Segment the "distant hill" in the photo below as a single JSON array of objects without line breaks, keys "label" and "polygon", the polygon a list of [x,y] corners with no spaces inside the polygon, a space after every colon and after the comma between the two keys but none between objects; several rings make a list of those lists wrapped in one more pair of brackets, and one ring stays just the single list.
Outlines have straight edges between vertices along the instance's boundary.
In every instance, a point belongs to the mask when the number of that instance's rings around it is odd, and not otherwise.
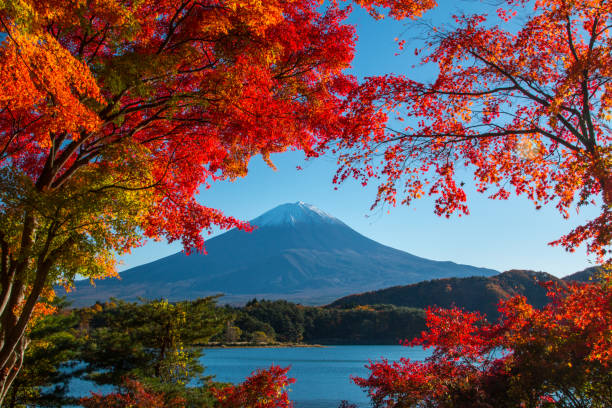
[{"label": "distant hill", "polygon": [[431,280],[404,286],[400,286],[348,296],[337,300],[329,305],[330,308],[348,308],[363,305],[374,305],[387,304],[406,307],[421,308],[432,306],[447,308],[455,306],[471,311],[480,311],[495,320],[498,316],[496,305],[501,300],[517,295],[524,295],[530,304],[536,307],[541,307],[548,303],[546,289],[537,282],[546,281],[554,281],[564,285],[564,281],[557,278],[547,273],[522,270],[512,270],[490,277],[474,277],[441,279]]},{"label": "distant hill", "polygon": [[588,282],[594,280],[592,279],[597,279],[597,274],[601,271],[601,267],[597,266],[591,267],[586,269],[564,277],[562,279],[565,281],[571,281]]},{"label": "distant hill", "polygon": [[99,280],[94,288],[87,281],[77,282],[75,291],[68,294],[68,299],[76,306],[84,306],[113,297],[134,301],[139,297],[150,298],[166,298],[171,301],[193,299],[213,294],[224,293],[221,303],[243,303],[252,298],[285,299],[306,304],[324,304],[348,294],[437,278],[496,275],[498,271],[453,263],[429,260],[378,243],[358,233],[336,218],[308,204],[300,202],[279,206],[252,220],[257,229],[252,234],[233,229],[206,242],[207,255],[195,254],[188,256],[181,252],[120,273],[121,279]]}]

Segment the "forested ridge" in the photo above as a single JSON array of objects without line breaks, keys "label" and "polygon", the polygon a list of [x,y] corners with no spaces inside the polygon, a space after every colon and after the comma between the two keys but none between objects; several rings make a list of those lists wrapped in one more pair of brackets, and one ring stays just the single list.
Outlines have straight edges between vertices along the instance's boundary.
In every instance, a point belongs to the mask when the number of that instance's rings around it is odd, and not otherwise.
[{"label": "forested ridge", "polygon": [[551,281],[563,286],[570,280],[587,280],[597,269],[589,269],[569,276],[567,280],[557,278],[549,273],[524,270],[512,270],[490,277],[451,278],[431,280],[409,285],[393,287],[344,297],[331,303],[329,307],[338,308],[349,308],[362,305],[389,304],[402,307],[425,308],[432,306],[447,308],[455,306],[471,311],[477,311],[486,315],[493,320],[499,316],[497,305],[499,301],[518,295],[525,296],[529,304],[535,307],[543,307],[551,300],[546,296],[547,290],[541,283]]}]

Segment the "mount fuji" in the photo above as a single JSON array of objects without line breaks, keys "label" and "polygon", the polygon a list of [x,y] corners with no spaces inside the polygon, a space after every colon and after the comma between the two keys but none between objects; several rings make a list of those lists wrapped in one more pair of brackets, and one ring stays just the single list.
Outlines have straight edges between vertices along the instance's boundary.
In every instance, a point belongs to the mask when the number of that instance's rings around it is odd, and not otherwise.
[{"label": "mount fuji", "polygon": [[99,280],[94,288],[88,281],[77,281],[74,291],[68,294],[68,299],[76,306],[87,305],[113,297],[126,300],[165,298],[171,301],[191,299],[221,293],[226,294],[219,302],[239,304],[253,298],[285,299],[306,304],[323,304],[350,294],[433,279],[452,277],[489,276],[497,274],[494,270],[453,263],[429,260],[383,245],[360,234],[336,218],[309,204],[300,202],[280,205],[249,222],[258,228],[249,233],[233,229],[206,242],[207,255],[195,254],[188,256],[181,252],[122,272],[121,279]]}]

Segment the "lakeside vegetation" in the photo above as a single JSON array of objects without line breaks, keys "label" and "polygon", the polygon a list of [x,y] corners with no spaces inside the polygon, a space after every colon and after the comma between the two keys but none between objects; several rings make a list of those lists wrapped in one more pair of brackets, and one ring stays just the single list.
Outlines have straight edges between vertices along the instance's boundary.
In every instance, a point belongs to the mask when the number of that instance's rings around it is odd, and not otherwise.
[{"label": "lakeside vegetation", "polygon": [[401,340],[414,337],[425,329],[425,313],[423,309],[404,307],[398,307],[391,305],[359,306],[354,308],[336,309],[300,305],[282,300],[271,301],[267,300],[252,300],[243,307],[227,307],[226,310],[234,316],[233,325],[241,334],[239,340],[256,342],[265,337],[284,343],[329,344],[398,344]]},{"label": "lakeside vegetation", "polygon": [[[424,310],[391,306],[361,307],[346,310],[304,306],[285,301],[253,300],[243,307],[217,306],[215,296],[191,301],[172,303],[163,300],[130,302],[115,299],[88,307],[71,309],[61,300],[56,300],[57,313],[43,317],[32,329],[31,342],[21,371],[14,383],[5,403],[8,408],[32,406],[59,407],[68,404],[79,404],[89,407],[101,406],[110,402],[97,395],[80,401],[69,394],[68,383],[75,378],[90,381],[97,385],[111,385],[124,394],[142,393],[139,398],[162,398],[168,406],[178,400],[190,407],[207,407],[216,405],[212,390],[219,386],[204,373],[204,368],[200,362],[204,347],[215,346],[285,347],[324,344],[398,344],[401,339],[413,337],[424,329]],[[280,379],[286,374],[276,372]]]},{"label": "lakeside vegetation", "polygon": [[[217,305],[218,297],[171,303],[164,300],[129,302],[115,299],[83,308],[70,308],[65,301],[58,299],[52,304],[59,309],[55,314],[45,316],[30,330],[31,343],[26,354],[21,372],[15,381],[5,403],[8,408],[24,407],[29,405],[56,407],[80,402],[69,396],[68,383],[75,378],[91,381],[97,385],[110,385],[125,393],[143,392],[150,397],[163,395],[165,403],[178,398],[189,406],[214,406],[215,399],[210,390],[214,388],[214,380],[204,375],[204,369],[199,360],[205,347],[314,347],[322,345],[395,344],[418,337],[426,328],[426,309],[388,304],[367,305],[367,302],[393,302],[402,305],[418,302],[423,307],[434,305],[450,306],[444,302],[486,314],[499,300],[525,294],[528,303],[538,307],[545,307],[547,288],[536,279],[549,279],[566,289],[570,280],[560,281],[549,275],[527,271],[510,271],[491,278],[442,279],[345,297],[327,306],[306,306],[283,300],[253,299],[242,307]],[[597,280],[596,268],[580,274],[588,282]],[[508,294],[491,283],[502,283],[514,291]],[[128,389],[123,388],[127,377],[131,381]],[[497,295],[485,296],[484,283],[488,291]]]},{"label": "lakeside vegetation", "polygon": [[[305,306],[282,300],[252,300],[242,307],[218,306],[216,297],[173,303],[162,300],[130,302],[115,299],[83,308],[71,309],[61,300],[55,300],[56,313],[42,317],[31,330],[31,342],[22,368],[4,404],[10,408],[33,406],[52,407],[75,404],[90,408],[135,406],[140,407],[258,407],[242,403],[248,395],[260,401],[265,392],[283,397],[268,408],[290,406],[285,390],[291,382],[286,368],[274,366],[256,372],[241,385],[219,384],[206,375],[200,359],[205,347],[273,347],[308,346],[316,344],[396,344],[402,339],[413,345],[435,345],[435,352],[423,362],[371,362],[369,378],[354,378],[357,384],[369,391],[375,406],[384,406],[388,400],[396,406],[415,391],[424,399],[429,392],[459,398],[457,408],[490,398],[509,408],[516,400],[527,401],[533,390],[559,400],[575,400],[593,407],[606,406],[612,399],[605,392],[612,384],[605,354],[592,354],[606,348],[605,333],[610,311],[600,307],[610,299],[611,278],[599,277],[590,283],[570,282],[562,285],[552,281],[544,285],[553,301],[536,310],[523,297],[513,297],[499,303],[500,321],[487,321],[482,314],[458,309],[420,309],[387,305],[366,306],[356,305],[350,309]],[[68,383],[75,378],[113,387],[116,392],[77,399],[69,394]],[[407,374],[399,384],[388,376],[400,369]],[[513,353],[494,353],[509,344]],[[426,386],[443,380],[447,382],[433,390]],[[575,321],[576,306],[585,314]],[[576,335],[566,336],[568,326],[574,328]],[[238,405],[226,405],[233,397]],[[533,406],[544,407],[538,399]],[[585,312],[585,298],[590,302]],[[520,380],[521,387],[511,385]],[[443,373],[444,366],[453,370]]]}]

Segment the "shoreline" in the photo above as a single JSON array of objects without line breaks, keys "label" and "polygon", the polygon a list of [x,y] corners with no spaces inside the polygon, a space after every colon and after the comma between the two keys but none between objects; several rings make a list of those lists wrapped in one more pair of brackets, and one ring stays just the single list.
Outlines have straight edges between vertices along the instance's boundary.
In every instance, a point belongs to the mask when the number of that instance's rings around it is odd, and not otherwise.
[{"label": "shoreline", "polygon": [[200,345],[198,346],[200,347],[208,349],[233,348],[323,348],[327,347],[326,345],[316,344],[294,343],[280,343],[258,344],[248,343],[243,343],[216,344],[212,343]]}]

